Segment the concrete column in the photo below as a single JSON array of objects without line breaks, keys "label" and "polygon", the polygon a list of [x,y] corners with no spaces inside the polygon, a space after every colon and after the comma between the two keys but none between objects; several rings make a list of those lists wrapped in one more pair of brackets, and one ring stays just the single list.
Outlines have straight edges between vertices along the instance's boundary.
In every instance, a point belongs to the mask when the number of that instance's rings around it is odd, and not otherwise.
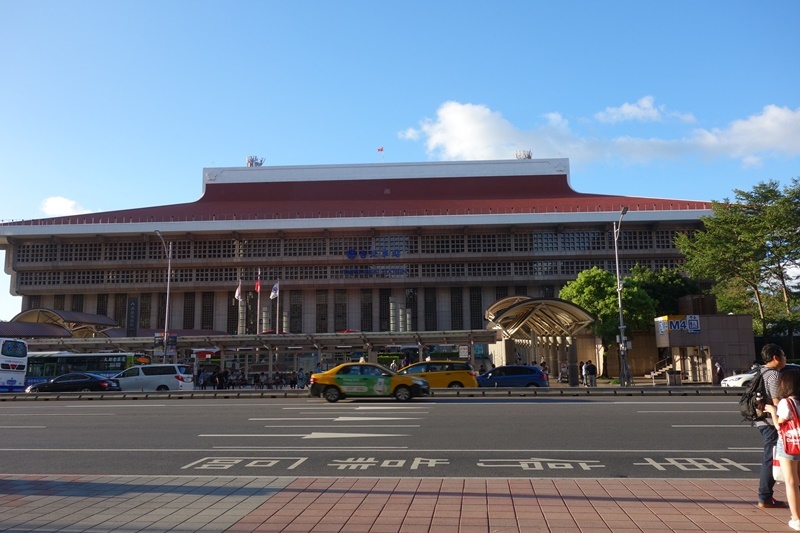
[{"label": "concrete column", "polygon": [[246,332],[246,304],[243,302],[238,302],[238,318],[237,335],[244,335]]},{"label": "concrete column", "polygon": [[567,358],[569,373],[569,386],[576,387],[580,385],[580,369],[578,365],[578,360],[577,343],[573,337],[568,337],[567,350]]},{"label": "concrete column", "polygon": [[548,368],[549,372],[549,376],[551,380],[557,380],[558,376],[559,368],[559,353],[554,351],[549,351],[541,357],[546,361]]}]

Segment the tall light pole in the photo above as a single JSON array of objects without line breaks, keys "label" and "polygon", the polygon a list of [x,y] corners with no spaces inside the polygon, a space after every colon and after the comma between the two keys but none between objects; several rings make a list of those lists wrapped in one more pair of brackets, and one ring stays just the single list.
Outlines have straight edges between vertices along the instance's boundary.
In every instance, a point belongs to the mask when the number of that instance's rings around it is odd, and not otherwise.
[{"label": "tall light pole", "polygon": [[633,385],[630,369],[627,358],[627,339],[625,333],[625,327],[623,315],[622,293],[623,285],[620,275],[620,267],[618,249],[618,244],[622,219],[628,211],[628,206],[622,207],[618,221],[614,223],[613,227],[614,233],[614,245],[616,268],[616,275],[619,313],[619,332],[618,342],[620,362],[620,387],[627,387]]},{"label": "tall light pole", "polygon": [[[155,233],[161,241],[164,248],[164,252],[167,257],[167,276],[166,293],[165,312],[164,333],[163,342],[164,350],[163,354],[164,362],[166,362],[168,340],[169,322],[170,283],[171,277],[171,266],[172,244],[171,240],[168,247],[160,231],[155,229]],[[173,356],[173,363],[177,363],[177,351]]]}]

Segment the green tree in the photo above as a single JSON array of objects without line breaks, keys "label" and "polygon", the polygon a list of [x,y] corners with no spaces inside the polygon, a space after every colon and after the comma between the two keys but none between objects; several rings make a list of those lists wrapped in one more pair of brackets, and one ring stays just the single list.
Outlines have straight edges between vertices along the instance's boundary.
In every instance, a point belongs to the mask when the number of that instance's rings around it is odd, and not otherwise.
[{"label": "green tree", "polygon": [[[559,293],[560,298],[577,304],[595,315],[597,319],[594,325],[594,333],[600,338],[606,353],[615,345],[619,329],[619,309],[616,276],[610,272],[594,267],[580,273],[575,280],[566,284]],[[622,298],[623,316],[626,328],[626,337],[631,338],[630,332],[651,330],[654,326],[653,322],[656,315],[656,301],[631,278],[626,278],[623,282]],[[608,368],[605,360],[603,368]]]},{"label": "green tree", "polygon": [[716,284],[713,290],[722,311],[751,313],[758,320],[754,324],[756,331],[766,335],[778,333],[792,335],[798,323],[798,303],[797,270],[800,259],[800,182],[795,178],[790,185],[782,188],[774,181],[758,184],[750,191],[734,190],[736,201],[712,202],[713,216],[703,218],[704,229],[691,235],[680,235],[675,242],[687,259],[686,267],[694,277],[712,279]]},{"label": "green tree", "polygon": [[664,267],[659,271],[655,271],[637,264],[631,271],[631,279],[651,297],[656,303],[656,316],[678,314],[679,308],[678,302],[681,297],[700,294],[701,290],[698,283],[694,279],[686,277],[676,270]]}]

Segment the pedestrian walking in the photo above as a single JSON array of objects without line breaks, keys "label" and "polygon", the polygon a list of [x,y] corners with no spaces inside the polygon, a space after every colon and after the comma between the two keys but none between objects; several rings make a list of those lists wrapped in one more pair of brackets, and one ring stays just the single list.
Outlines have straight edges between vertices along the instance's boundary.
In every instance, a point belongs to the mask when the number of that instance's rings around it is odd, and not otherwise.
[{"label": "pedestrian walking", "polygon": [[715,365],[716,384],[719,385],[724,377],[725,377],[725,373],[721,366],[719,362],[718,361]]},{"label": "pedestrian walking", "polygon": [[[774,488],[775,482],[772,471],[773,455],[773,449],[778,443],[778,432],[770,415],[765,419],[756,421],[755,425],[761,435],[764,444],[758,492],[758,508],[786,508],[786,502],[774,499]],[[786,365],[786,357],[781,347],[775,344],[766,344],[761,351],[762,366],[757,370],[763,375],[765,393],[764,400],[766,409],[767,405],[777,406],[779,402],[778,387],[780,372]]]}]

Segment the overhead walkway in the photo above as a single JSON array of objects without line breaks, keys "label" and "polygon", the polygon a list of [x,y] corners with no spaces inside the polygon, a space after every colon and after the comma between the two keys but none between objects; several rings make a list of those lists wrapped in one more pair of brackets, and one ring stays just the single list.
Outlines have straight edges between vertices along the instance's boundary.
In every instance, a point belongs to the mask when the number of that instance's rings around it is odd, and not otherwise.
[{"label": "overhead walkway", "polygon": [[590,328],[597,318],[581,307],[570,302],[555,298],[535,298],[527,296],[511,296],[500,300],[488,308],[485,315],[490,327],[500,331],[505,341],[504,354],[507,362],[512,362],[515,355],[525,354],[525,358],[536,361],[545,360],[551,370],[550,374],[551,378],[566,377],[570,385],[575,386],[579,385],[578,366],[578,342],[582,339],[586,342],[594,343]]}]

